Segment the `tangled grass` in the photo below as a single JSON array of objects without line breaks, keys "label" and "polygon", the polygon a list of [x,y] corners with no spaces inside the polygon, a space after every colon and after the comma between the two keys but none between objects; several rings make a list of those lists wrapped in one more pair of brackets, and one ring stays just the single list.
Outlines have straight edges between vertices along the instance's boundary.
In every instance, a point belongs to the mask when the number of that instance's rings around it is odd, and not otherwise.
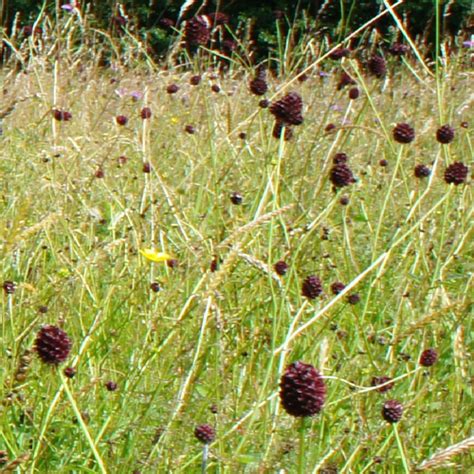
[{"label": "tangled grass", "polygon": [[[176,69],[154,70],[147,66],[100,68],[93,61],[80,64],[37,56],[23,72],[3,70],[3,98],[1,241],[2,277],[7,284],[2,300],[2,445],[12,469],[19,465],[32,472],[198,472],[201,450],[193,435],[196,425],[207,423],[215,428],[216,439],[209,447],[208,468],[214,472],[295,472],[299,426],[279,407],[278,382],[287,364],[299,360],[313,364],[326,377],[327,397],[322,413],[307,421],[303,472],[402,472],[471,435],[472,377],[468,364],[472,354],[472,193],[469,175],[460,186],[445,183],[445,168],[458,161],[473,169],[471,76],[462,54],[449,57],[435,76],[414,57],[389,61],[386,78],[371,77],[355,59],[328,60],[306,69],[309,79],[301,83],[292,76],[267,77],[270,101],[294,90],[302,97],[304,122],[294,128],[291,141],[273,138],[273,117],[247,89],[254,72],[235,65],[224,75],[204,69],[200,85],[189,84],[193,72]],[[38,330],[45,323],[62,327],[74,343],[68,361],[60,368],[44,366],[31,350]],[[356,182],[335,189],[329,179],[335,153],[345,153]],[[383,403],[394,398],[404,405],[404,415],[394,430],[381,416]],[[303,298],[300,285],[308,275],[319,275],[324,293],[314,299]],[[338,89],[341,67],[355,79],[361,95],[352,101],[346,88]],[[391,130],[401,122],[415,129],[415,140],[405,144],[396,143]],[[149,248],[172,255],[172,263],[147,261],[138,251]],[[455,139],[447,146],[436,141],[437,129],[448,122],[455,130]],[[440,358],[430,369],[419,365],[419,356],[426,348],[435,348]],[[465,473],[473,454],[449,460]],[[272,266],[282,259],[289,265],[286,274],[280,277]],[[423,163],[432,172],[424,178],[415,177],[414,168]],[[329,286],[338,280],[347,286],[335,295]],[[373,387],[372,378],[386,376],[391,382]],[[71,112],[71,120],[60,120],[55,110]],[[74,378],[62,374],[65,367],[74,368]],[[389,392],[379,389],[394,382]]]}]

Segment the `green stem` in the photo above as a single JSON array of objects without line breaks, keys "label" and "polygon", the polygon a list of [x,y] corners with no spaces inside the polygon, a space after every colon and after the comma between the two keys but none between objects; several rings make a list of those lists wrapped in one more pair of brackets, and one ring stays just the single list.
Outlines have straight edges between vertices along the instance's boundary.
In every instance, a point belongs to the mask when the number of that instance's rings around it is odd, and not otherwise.
[{"label": "green stem", "polygon": [[209,445],[207,444],[205,444],[203,448],[202,458],[201,471],[202,474],[205,474],[207,469],[208,456],[209,450]]},{"label": "green stem", "polygon": [[73,410],[80,426],[89,444],[93,454],[99,467],[100,472],[103,474],[108,474],[106,469],[103,461],[84,421],[82,415],[68,386],[67,381],[62,371],[58,370],[62,383]]},{"label": "green stem", "polygon": [[302,417],[301,419],[299,431],[300,432],[298,460],[298,474],[305,474],[305,445],[306,423],[306,418]]},{"label": "green stem", "polygon": [[400,453],[400,454],[404,468],[406,474],[410,474],[410,470],[408,466],[408,462],[405,453],[400,436],[398,430],[396,422],[395,424],[394,422],[393,427],[394,431]]}]

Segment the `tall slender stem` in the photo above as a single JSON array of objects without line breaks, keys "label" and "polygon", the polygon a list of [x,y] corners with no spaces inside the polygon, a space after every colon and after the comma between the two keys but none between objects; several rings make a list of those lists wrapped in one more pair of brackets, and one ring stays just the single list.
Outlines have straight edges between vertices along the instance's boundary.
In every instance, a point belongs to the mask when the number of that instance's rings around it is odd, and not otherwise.
[{"label": "tall slender stem", "polygon": [[209,450],[209,445],[207,444],[205,444],[203,448],[202,458],[201,471],[202,474],[205,474],[207,469],[207,465]]},{"label": "tall slender stem", "polygon": [[299,442],[298,465],[298,474],[305,474],[305,445],[306,423],[306,418],[302,417],[300,422],[299,435]]},{"label": "tall slender stem", "polygon": [[404,468],[406,474],[410,474],[410,470],[408,464],[405,453],[400,436],[398,430],[396,422],[395,424],[394,422],[393,427],[397,443]]}]

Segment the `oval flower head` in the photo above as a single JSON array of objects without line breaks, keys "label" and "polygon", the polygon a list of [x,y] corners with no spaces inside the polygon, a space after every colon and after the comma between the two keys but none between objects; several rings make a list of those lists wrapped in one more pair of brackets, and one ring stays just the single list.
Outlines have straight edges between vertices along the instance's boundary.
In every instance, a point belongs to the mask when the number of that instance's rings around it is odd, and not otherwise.
[{"label": "oval flower head", "polygon": [[169,260],[172,260],[173,258],[172,256],[166,253],[162,252],[158,252],[152,249],[139,249],[140,253],[148,260],[155,262],[165,262]]}]

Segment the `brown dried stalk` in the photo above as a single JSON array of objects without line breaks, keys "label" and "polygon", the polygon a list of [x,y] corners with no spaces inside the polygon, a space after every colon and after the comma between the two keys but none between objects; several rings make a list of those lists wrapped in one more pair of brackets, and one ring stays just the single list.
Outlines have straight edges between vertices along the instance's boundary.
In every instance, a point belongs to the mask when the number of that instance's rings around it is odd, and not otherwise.
[{"label": "brown dried stalk", "polygon": [[473,436],[458,443],[438,452],[428,459],[424,461],[417,467],[416,471],[425,471],[429,469],[434,469],[444,467],[449,460],[456,455],[465,453],[474,447],[474,436]]}]

